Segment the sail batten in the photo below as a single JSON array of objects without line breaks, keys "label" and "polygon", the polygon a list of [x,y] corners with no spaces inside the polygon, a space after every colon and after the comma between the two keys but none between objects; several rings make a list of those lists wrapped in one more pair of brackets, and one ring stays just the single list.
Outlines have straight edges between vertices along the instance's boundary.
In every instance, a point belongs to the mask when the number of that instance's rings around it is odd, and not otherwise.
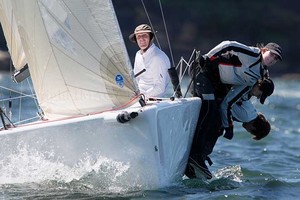
[{"label": "sail batten", "polygon": [[[6,4],[10,4],[16,23],[16,30],[20,36],[21,43],[25,53],[36,94],[40,105],[45,114],[45,118],[52,119],[77,115],[83,115],[110,109],[121,105],[129,101],[136,93],[137,87],[133,77],[131,65],[118,23],[111,0],[105,0],[99,1],[89,0],[0,0],[1,9],[4,9]],[[1,20],[2,21],[5,15],[2,15]]]}]

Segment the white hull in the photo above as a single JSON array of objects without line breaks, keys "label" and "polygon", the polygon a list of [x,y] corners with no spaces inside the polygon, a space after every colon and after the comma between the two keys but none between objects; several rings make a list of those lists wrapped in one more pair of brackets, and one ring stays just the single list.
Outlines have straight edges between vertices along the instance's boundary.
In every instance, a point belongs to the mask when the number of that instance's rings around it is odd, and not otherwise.
[{"label": "white hull", "polygon": [[[139,116],[123,124],[117,122],[116,117],[122,111],[115,111],[59,121],[48,122],[14,128],[0,132],[0,171],[7,174],[4,176],[12,181],[18,180],[17,175],[21,177],[24,173],[33,174],[37,171],[41,171],[42,165],[36,163],[36,167],[30,162],[23,166],[22,173],[18,174],[15,169],[8,173],[9,166],[18,167],[18,163],[32,155],[41,157],[43,161],[58,163],[62,166],[72,169],[79,168],[89,163],[89,167],[85,169],[85,174],[93,170],[101,174],[101,166],[96,169],[94,165],[101,165],[97,160],[107,158],[110,162],[119,163],[119,167],[123,165],[123,170],[121,173],[116,167],[115,171],[110,171],[110,175],[117,179],[126,179],[126,182],[133,185],[138,185],[145,188],[159,188],[171,183],[182,177],[185,167],[200,109],[201,103],[200,98],[188,98],[174,101],[165,101],[146,106],[142,108],[136,104],[125,110],[129,112],[137,111],[141,109]],[[58,179],[64,176],[57,170],[54,170],[53,179]],[[51,179],[51,175],[48,174],[44,179]],[[83,174],[72,177],[80,179]],[[34,180],[44,181],[43,178],[35,178]]]}]

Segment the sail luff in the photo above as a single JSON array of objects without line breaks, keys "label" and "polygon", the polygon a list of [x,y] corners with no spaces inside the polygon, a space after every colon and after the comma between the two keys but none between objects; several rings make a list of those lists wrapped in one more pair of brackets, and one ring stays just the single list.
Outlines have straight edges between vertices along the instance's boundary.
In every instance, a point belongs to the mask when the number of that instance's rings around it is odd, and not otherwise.
[{"label": "sail luff", "polygon": [[[133,69],[131,65],[131,64],[127,50],[124,43],[123,43],[122,48],[122,52],[124,52],[125,56],[127,59],[126,70],[131,73],[128,74],[130,74],[130,78],[131,80],[135,80]],[[116,27],[118,30],[118,34],[121,36],[122,40],[123,41],[124,41],[124,38],[123,38],[119,23],[117,17],[116,13],[114,11],[113,13],[114,19],[116,22]],[[136,82],[135,81],[131,82],[133,83],[132,87],[137,89],[136,90],[135,92],[137,93],[139,92],[138,90],[138,86]],[[112,1],[110,0],[109,3],[111,8],[114,10],[114,7]]]},{"label": "sail luff", "polygon": [[46,118],[51,119],[81,115],[107,110],[121,105],[127,102],[136,94],[137,88],[133,76],[130,62],[118,23],[110,0],[99,1],[89,0],[12,0],[11,5],[16,18],[17,26],[28,62],[33,83],[38,100],[41,107],[45,114]]},{"label": "sail luff", "polygon": [[8,49],[14,66],[16,70],[19,70],[23,68],[26,64],[27,63],[24,50],[21,42],[21,38],[18,31],[17,26],[12,8],[11,1],[9,0],[1,0],[0,3],[0,17],[2,29],[4,33],[6,40]]}]

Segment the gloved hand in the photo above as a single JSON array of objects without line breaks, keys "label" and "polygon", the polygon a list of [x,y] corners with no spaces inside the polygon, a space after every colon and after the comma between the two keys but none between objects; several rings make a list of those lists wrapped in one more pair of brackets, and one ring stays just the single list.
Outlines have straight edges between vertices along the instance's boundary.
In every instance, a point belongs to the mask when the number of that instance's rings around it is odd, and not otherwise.
[{"label": "gloved hand", "polygon": [[225,134],[222,136],[230,140],[233,138],[233,126],[226,128],[225,129]]}]

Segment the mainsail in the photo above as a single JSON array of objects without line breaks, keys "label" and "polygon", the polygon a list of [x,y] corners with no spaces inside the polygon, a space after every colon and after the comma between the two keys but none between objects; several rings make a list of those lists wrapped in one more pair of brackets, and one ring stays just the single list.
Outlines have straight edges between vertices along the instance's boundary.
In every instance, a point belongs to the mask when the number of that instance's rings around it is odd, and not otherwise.
[{"label": "mainsail", "polygon": [[[1,22],[7,21],[13,28],[9,31],[5,31],[6,38],[12,34],[18,34],[21,39],[22,46],[24,50],[38,101],[47,119],[57,119],[63,117],[67,117],[81,115],[108,110],[121,105],[127,102],[136,95],[137,87],[133,78],[131,65],[118,23],[111,0],[1,0],[0,3],[1,10],[7,10],[1,14]],[[9,44],[9,51],[13,52],[15,47]]]}]

